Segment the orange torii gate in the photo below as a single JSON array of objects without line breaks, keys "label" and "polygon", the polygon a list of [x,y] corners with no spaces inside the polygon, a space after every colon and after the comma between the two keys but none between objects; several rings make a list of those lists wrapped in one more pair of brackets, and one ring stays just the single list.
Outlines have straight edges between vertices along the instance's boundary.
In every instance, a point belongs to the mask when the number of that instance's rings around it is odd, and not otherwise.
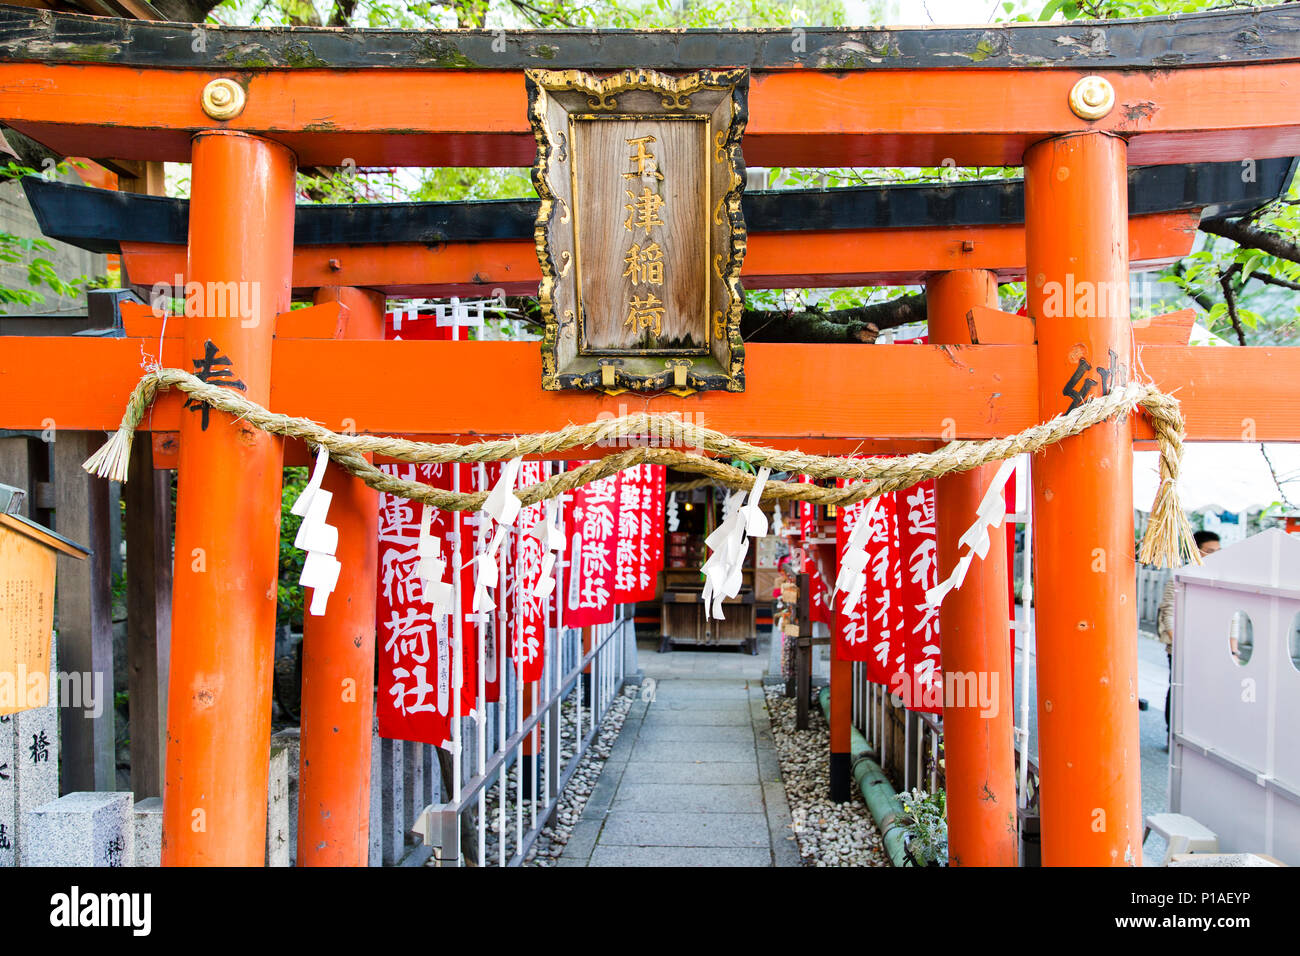
[{"label": "orange torii gate", "polygon": [[[735,437],[839,453],[867,438],[899,443],[1000,436],[1064,411],[1073,394],[1135,365],[1182,401],[1191,440],[1300,440],[1300,403],[1288,389],[1300,360],[1287,349],[1197,350],[1175,345],[1135,345],[1126,303],[1131,238],[1125,185],[1127,165],[1264,159],[1300,153],[1300,11],[1284,8],[1149,20],[932,30],[760,31],[629,34],[359,31],[204,28],[204,51],[195,53],[190,24],[141,24],[0,8],[0,120],[64,154],[193,162],[186,280],[252,284],[256,320],[202,315],[184,320],[181,336],[114,339],[8,339],[0,358],[0,427],[112,429],[137,378],[142,344],[169,367],[188,367],[216,339],[253,402],[339,427],[349,418],[361,432],[464,438],[543,431],[628,408],[686,412]],[[747,345],[746,391],[655,397],[541,391],[541,358],[534,343],[373,342],[377,296],[349,289],[319,293],[348,307],[338,338],[284,337],[292,287],[300,283],[292,230],[296,165],[529,165],[534,157],[521,70],[532,67],[694,69],[722,64],[752,69],[744,156],[751,165],[1025,165],[1024,272],[1033,327],[982,345],[887,346]],[[148,427],[181,433],[166,809],[164,862],[256,864],[262,854],[282,443],[246,426],[207,428],[172,395],[157,404]],[[1043,860],[1050,864],[1135,864],[1141,857],[1130,448],[1152,433],[1131,415],[1096,427],[1042,454],[1035,472],[1039,653]],[[1010,701],[999,716],[976,727],[959,714],[947,716],[953,860],[967,865],[1015,862]],[[963,669],[1009,671],[1005,638],[971,626],[1005,598],[1005,570],[992,565],[943,610],[944,656]],[[969,343],[968,312],[996,305],[994,263],[964,267],[940,249],[911,269],[928,277],[933,340]],[[310,799],[357,814],[370,713],[350,710],[346,746],[318,745],[327,768]],[[973,473],[944,479],[940,488],[941,575],[955,557],[953,515],[965,514],[989,476]],[[374,589],[361,576],[336,594],[357,609],[321,624],[320,646],[342,650],[363,626]],[[1121,308],[1058,311],[1050,302],[1060,289],[1119,290]],[[357,511],[339,519],[341,538],[367,541],[363,490],[341,478],[335,494],[356,496]],[[354,675],[368,687],[370,662],[345,656],[310,665],[318,680]],[[327,829],[322,840],[339,839],[338,862],[355,862],[355,836]],[[304,714],[304,740],[323,729],[319,715]],[[314,278],[312,288],[363,284]]]}]

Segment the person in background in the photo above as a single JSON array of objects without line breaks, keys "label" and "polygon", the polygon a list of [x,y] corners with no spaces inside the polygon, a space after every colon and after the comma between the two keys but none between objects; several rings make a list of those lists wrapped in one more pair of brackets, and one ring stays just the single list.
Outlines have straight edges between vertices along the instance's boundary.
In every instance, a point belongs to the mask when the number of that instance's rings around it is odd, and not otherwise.
[{"label": "person in background", "polygon": [[[1157,614],[1157,637],[1165,647],[1170,670],[1170,686],[1172,682],[1172,649],[1175,621],[1175,583],[1172,574],[1166,585]],[[1202,558],[1221,549],[1220,535],[1211,531],[1199,531],[1193,536]],[[1168,733],[1170,722],[1171,686],[1167,691],[1165,706],[1166,729]]]}]

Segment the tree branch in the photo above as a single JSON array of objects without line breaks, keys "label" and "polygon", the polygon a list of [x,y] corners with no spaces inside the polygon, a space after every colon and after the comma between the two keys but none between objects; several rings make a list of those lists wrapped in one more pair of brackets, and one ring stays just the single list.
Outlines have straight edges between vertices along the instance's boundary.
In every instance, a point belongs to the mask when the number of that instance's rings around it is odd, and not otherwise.
[{"label": "tree branch", "polygon": [[742,312],[741,335],[746,342],[875,343],[879,331],[925,320],[926,316],[924,293],[916,293],[876,304],[826,312],[811,310],[796,312],[791,311],[746,309]]},{"label": "tree branch", "polygon": [[[926,314],[924,293],[917,293],[873,305],[823,312],[816,310],[798,311],[746,309],[742,312],[741,326],[742,338],[746,341],[768,342],[869,344],[876,341],[879,331],[924,320]],[[538,301],[534,296],[508,296],[505,305],[517,312],[522,321],[539,333],[543,330],[543,319]]]},{"label": "tree branch", "polygon": [[331,27],[346,27],[350,25],[358,0],[335,0],[327,25]]},{"label": "tree branch", "polygon": [[1270,274],[1256,271],[1251,274],[1250,279],[1256,279],[1262,282],[1290,290],[1295,291],[1300,291],[1300,283],[1293,282],[1289,280],[1274,276]]},{"label": "tree branch", "polygon": [[743,340],[749,342],[788,343],[875,343],[879,330],[877,326],[864,322],[834,322],[815,312],[803,312],[757,311],[745,310],[742,314],[741,331]]},{"label": "tree branch", "polygon": [[218,6],[221,0],[153,0],[153,5],[166,20],[176,22],[202,23],[213,9]]},{"label": "tree branch", "polygon": [[[1215,304],[1213,298],[1206,292],[1197,291],[1190,287],[1190,282],[1187,288],[1184,289],[1184,293],[1194,300],[1205,312],[1209,313]],[[1179,260],[1174,267],[1174,272],[1178,277],[1183,278],[1185,274],[1184,260]]]},{"label": "tree branch", "polygon": [[[52,160],[57,164],[62,162],[64,157],[40,143],[12,129],[5,127],[0,132],[0,139],[9,146],[11,152],[16,155],[19,164],[40,171],[44,171],[46,158]],[[0,156],[0,163],[5,160]]]},{"label": "tree branch", "polygon": [[527,325],[533,326],[535,331],[540,334],[544,331],[544,322],[539,301],[536,297],[522,296],[506,296],[505,301],[506,307],[517,311]]},{"label": "tree branch", "polygon": [[1219,282],[1224,294],[1228,313],[1240,345],[1247,346],[1245,335],[1238,313],[1235,294],[1232,288],[1231,281],[1235,274],[1240,271],[1240,263],[1235,263],[1226,272],[1220,273]]},{"label": "tree branch", "polygon": [[1220,218],[1205,220],[1200,224],[1201,230],[1233,241],[1244,247],[1256,249],[1277,257],[1300,263],[1300,247],[1279,234],[1244,224],[1238,221]]},{"label": "tree branch", "polygon": [[1266,444],[1261,442],[1260,447],[1261,452],[1268,467],[1274,483],[1282,502],[1290,509],[1294,511],[1296,508],[1295,504],[1290,500],[1283,488],[1275,467],[1269,455]]},{"label": "tree branch", "polygon": [[563,5],[559,5],[553,10],[546,10],[524,0],[510,0],[510,2],[533,26],[541,28],[551,27],[558,23],[566,27],[575,27],[576,23],[562,15],[559,11],[563,9]]}]

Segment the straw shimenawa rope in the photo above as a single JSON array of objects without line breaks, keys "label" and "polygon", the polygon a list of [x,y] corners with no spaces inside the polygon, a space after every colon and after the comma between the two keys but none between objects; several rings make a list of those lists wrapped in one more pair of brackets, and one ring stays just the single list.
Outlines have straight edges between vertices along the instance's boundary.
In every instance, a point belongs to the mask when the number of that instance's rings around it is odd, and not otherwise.
[{"label": "straw shimenawa rope", "polygon": [[[731,488],[750,490],[755,476],[706,455],[717,455],[773,470],[855,482],[839,488],[783,481],[767,481],[762,498],[841,506],[912,486],[921,481],[1038,451],[1115,416],[1142,407],[1153,422],[1160,453],[1161,481],[1139,556],[1142,562],[1170,567],[1200,562],[1188,522],[1179,504],[1176,485],[1181,461],[1184,427],[1178,401],[1149,384],[1129,384],[1013,436],[982,441],[956,441],[932,452],[890,457],[845,458],[812,455],[754,445],[668,415],[643,413],[562,428],[553,432],[466,444],[421,442],[392,437],[337,433],[315,422],[272,412],[228,388],[205,382],[184,370],[160,368],[147,372],[133,390],[117,433],[83,465],[89,473],[125,482],[134,432],[159,391],[172,388],[265,432],[327,448],[332,461],[376,490],[447,510],[479,510],[488,492],[459,493],[388,475],[363,457],[371,453],[410,463],[476,463],[566,451],[578,447],[632,446],[515,491],[524,506],[552,498],[640,463],[663,464]],[[641,443],[648,435],[656,445]]]}]

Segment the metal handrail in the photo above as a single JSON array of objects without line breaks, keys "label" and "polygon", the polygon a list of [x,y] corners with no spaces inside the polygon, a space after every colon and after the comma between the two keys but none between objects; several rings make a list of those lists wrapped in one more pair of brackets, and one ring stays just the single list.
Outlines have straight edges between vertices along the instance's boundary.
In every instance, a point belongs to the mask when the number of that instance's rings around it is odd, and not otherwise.
[{"label": "metal handrail", "polygon": [[[479,807],[483,794],[492,784],[505,781],[504,769],[510,761],[518,762],[526,739],[538,735],[537,759],[545,755],[545,772],[535,763],[532,780],[532,812],[527,827],[522,824],[524,797],[517,799],[514,847],[508,858],[503,858],[507,834],[504,827],[498,837],[502,842],[498,859],[506,866],[518,866],[523,862],[542,831],[554,821],[561,795],[599,733],[602,722],[623,683],[624,671],[622,652],[615,653],[618,642],[626,640],[626,628],[635,626],[631,615],[621,617],[609,625],[597,625],[590,650],[580,655],[575,663],[554,682],[546,678],[535,685],[544,694],[528,717],[518,720],[514,732],[499,742],[474,775],[462,784],[458,798],[427,807],[421,815],[425,844],[433,846],[439,866],[461,866],[461,817],[466,810]],[[582,698],[581,680],[590,666],[590,725],[583,727],[581,709],[573,754],[561,768],[562,745],[561,706],[576,689]],[[565,644],[577,635],[571,628],[557,632],[553,651],[557,663],[563,657]],[[487,864],[484,847],[479,847],[480,862]],[[504,802],[508,795],[502,791],[497,798]],[[519,780],[516,791],[521,794],[523,780]]]}]

